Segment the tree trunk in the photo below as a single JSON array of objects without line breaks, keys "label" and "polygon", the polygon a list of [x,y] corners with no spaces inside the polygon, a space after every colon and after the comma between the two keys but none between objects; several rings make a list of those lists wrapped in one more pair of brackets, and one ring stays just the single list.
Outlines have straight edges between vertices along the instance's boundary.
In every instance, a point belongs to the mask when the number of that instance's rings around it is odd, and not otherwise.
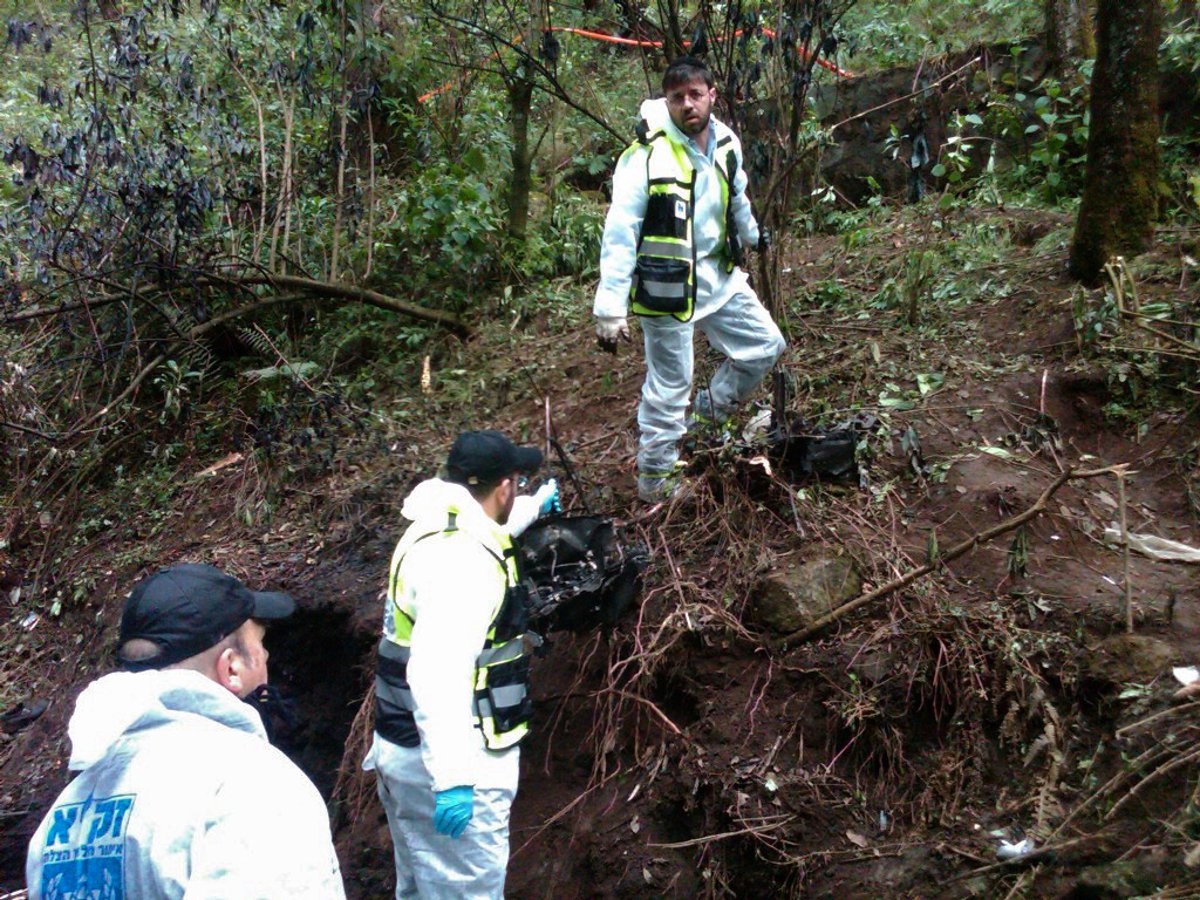
[{"label": "tree trunk", "polygon": [[1081,60],[1095,56],[1096,46],[1088,0],[1043,0],[1044,20],[1044,39],[1049,72],[1060,79]]},{"label": "tree trunk", "polygon": [[1161,7],[1158,0],[1098,0],[1098,51],[1091,84],[1090,123],[1083,193],[1070,255],[1070,274],[1087,283],[1096,283],[1105,262],[1116,254],[1137,254],[1149,247],[1157,214],[1158,133],[1158,50],[1161,34]]},{"label": "tree trunk", "polygon": [[1096,31],[1093,22],[1095,14],[1095,3],[1091,0],[1068,0],[1068,27],[1079,58],[1094,58],[1097,52]]},{"label": "tree trunk", "polygon": [[512,147],[511,155],[512,169],[508,195],[508,230],[510,239],[517,244],[524,244],[528,219],[532,161],[529,146],[529,125],[532,101],[533,83],[518,73],[513,74],[507,81],[507,88],[510,104]]}]

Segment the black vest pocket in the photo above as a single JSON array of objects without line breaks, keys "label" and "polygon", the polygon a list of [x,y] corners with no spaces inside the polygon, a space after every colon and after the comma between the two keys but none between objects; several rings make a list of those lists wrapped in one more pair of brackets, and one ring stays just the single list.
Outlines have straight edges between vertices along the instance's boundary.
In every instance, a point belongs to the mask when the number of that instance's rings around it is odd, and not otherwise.
[{"label": "black vest pocket", "polygon": [[530,664],[528,657],[523,656],[518,659],[490,667],[485,694],[491,706],[497,734],[503,734],[528,723],[532,712],[532,702],[527,694],[528,676]]},{"label": "black vest pocket", "polygon": [[652,193],[647,200],[647,207],[642,226],[641,234],[644,239],[652,239],[660,237],[672,237],[686,240],[688,212],[686,201],[672,194]]},{"label": "black vest pocket", "polygon": [[635,285],[634,302],[653,313],[684,313],[688,312],[690,288],[689,282],[690,264],[684,260],[645,256],[639,256],[635,268]]}]

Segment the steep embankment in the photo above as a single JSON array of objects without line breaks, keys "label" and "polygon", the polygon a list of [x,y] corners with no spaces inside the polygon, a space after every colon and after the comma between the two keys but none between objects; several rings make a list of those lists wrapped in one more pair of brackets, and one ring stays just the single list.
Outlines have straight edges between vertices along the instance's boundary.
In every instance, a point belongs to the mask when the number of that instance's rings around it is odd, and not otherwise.
[{"label": "steep embankment", "polygon": [[[861,483],[820,484],[792,476],[741,442],[694,452],[695,502],[648,513],[633,500],[634,415],[642,362],[636,347],[614,359],[593,352],[583,290],[577,305],[488,329],[469,346],[446,341],[431,351],[432,391],[419,392],[419,373],[373,409],[369,428],[344,428],[327,458],[313,465],[247,456],[200,475],[235,447],[186,448],[146,495],[113,494],[108,515],[85,540],[59,549],[63,614],[29,623],[19,600],[6,638],[5,670],[27,696],[53,699],[45,716],[0,746],[4,830],[0,886],[17,887],[24,841],[64,777],[64,726],[74,694],[105,665],[123,590],[143,569],[181,558],[203,559],[298,596],[301,613],[271,634],[273,680],[296,699],[298,722],[285,744],[328,795],[344,769],[332,808],[351,895],[377,897],[390,891],[391,852],[369,781],[354,773],[367,731],[357,712],[369,682],[383,577],[405,491],[433,469],[460,427],[495,426],[533,442],[542,439],[545,399],[592,508],[611,512],[652,555],[641,605],[612,633],[556,637],[535,666],[536,732],[523,753],[523,785],[513,815],[512,897],[988,895],[1011,888],[1018,871],[993,867],[997,828],[1063,848],[1042,868],[1019,873],[1026,888],[1044,896],[1102,876],[1078,873],[1148,838],[1162,852],[1138,853],[1126,877],[1160,885],[1185,883],[1178,783],[1166,778],[1131,795],[1138,778],[1186,753],[1189,731],[1145,757],[1150,767],[1131,775],[1121,762],[1164,737],[1169,716],[1116,738],[1116,728],[1166,704],[1169,663],[1195,661],[1197,580],[1193,569],[1133,557],[1130,571],[1137,635],[1125,637],[1123,559],[1100,538],[1119,500],[1113,475],[1067,481],[1049,499],[1042,514],[844,618],[812,640],[789,642],[779,628],[802,627],[816,612],[774,609],[771,600],[809,594],[817,604],[882,585],[1029,508],[1063,471],[1128,463],[1129,528],[1196,543],[1187,485],[1196,425],[1171,407],[1133,399],[1112,357],[1081,355],[1072,329],[1073,287],[1059,276],[1067,222],[1057,214],[879,209],[840,236],[787,244],[777,289],[789,335],[790,411],[829,424],[861,411],[874,419],[860,440]],[[1137,269],[1148,297],[1176,289],[1179,264],[1164,254]],[[585,500],[560,470],[567,507],[580,511]],[[818,558],[840,578],[804,578]],[[19,584],[22,557],[5,558]],[[700,379],[714,363],[698,350]],[[1070,809],[1092,803],[1064,828]]]}]

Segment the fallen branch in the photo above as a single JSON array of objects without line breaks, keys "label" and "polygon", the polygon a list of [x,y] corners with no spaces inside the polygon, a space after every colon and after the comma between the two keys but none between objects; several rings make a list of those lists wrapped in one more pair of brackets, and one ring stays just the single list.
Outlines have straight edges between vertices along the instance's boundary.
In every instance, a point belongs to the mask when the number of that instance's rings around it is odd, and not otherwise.
[{"label": "fallen branch", "polygon": [[1111,795],[1145,766],[1150,765],[1157,766],[1171,751],[1160,744],[1155,744],[1136,758],[1125,763],[1125,767],[1070,811],[1061,823],[1047,836],[1047,840],[1052,840],[1065,831],[1066,827],[1085,811],[1097,803],[1101,798]]},{"label": "fallen branch", "polygon": [[[14,423],[0,422],[0,427],[9,427],[29,433],[52,442],[60,442],[74,437],[96,424],[133,395],[150,375],[169,358],[167,353],[160,353],[142,368],[120,394],[69,431],[58,435],[42,434]],[[293,302],[302,299],[302,295],[289,294],[265,298],[254,303],[222,314],[193,327],[187,332],[176,337],[171,343],[179,343],[196,339],[230,321],[272,306]]]},{"label": "fallen branch", "polygon": [[35,307],[0,318],[0,324],[6,325],[48,316],[85,309],[89,310],[128,299],[128,294],[106,295],[78,302],[58,304],[48,307]]},{"label": "fallen branch", "polygon": [[1131,732],[1141,728],[1160,718],[1185,712],[1196,710],[1200,705],[1200,701],[1193,701],[1186,704],[1165,709],[1118,729],[1114,734],[1115,738],[1119,739]]},{"label": "fallen branch", "polygon": [[927,85],[915,89],[905,95],[888,100],[878,105],[854,114],[832,125],[828,130],[830,134],[839,128],[859,119],[863,118],[888,107],[907,101],[922,95],[928,94],[945,82],[954,78],[967,69],[982,62],[984,58],[981,54],[973,58],[957,68]]},{"label": "fallen branch", "polygon": [[[266,286],[302,291],[305,295],[350,300],[445,326],[464,336],[469,336],[474,330],[453,313],[412,304],[379,292],[342,283],[324,282],[298,276],[280,275],[263,272],[259,274],[240,276],[205,277],[204,281],[235,287]],[[59,304],[51,307],[38,307],[9,315],[0,320],[5,325],[80,310],[87,310],[129,299],[129,294],[111,294],[79,302]]]},{"label": "fallen branch", "polygon": [[241,285],[269,285],[274,287],[301,290],[313,295],[352,300],[419,319],[444,325],[465,336],[471,334],[473,329],[459,319],[457,315],[445,311],[423,307],[368,289],[342,283],[326,282],[295,276],[263,273],[258,275],[241,276],[230,279],[233,283]]},{"label": "fallen branch", "polygon": [[1046,488],[1031,507],[1021,513],[970,537],[940,554],[938,558],[906,573],[891,581],[843,604],[810,625],[786,635],[780,643],[786,643],[806,640],[831,624],[863,606],[890,594],[943,566],[947,562],[965,554],[979,545],[1007,532],[1014,530],[1038,516],[1044,510],[1050,498],[1068,481],[1114,474],[1119,470],[1124,471],[1124,466],[1112,466],[1101,469],[1080,471],[1068,469]]},{"label": "fallen branch", "polygon": [[1159,765],[1134,786],[1110,808],[1104,817],[1104,821],[1111,821],[1119,810],[1136,797],[1149,785],[1168,773],[1188,764],[1200,760],[1200,747],[1193,745],[1193,747]]}]

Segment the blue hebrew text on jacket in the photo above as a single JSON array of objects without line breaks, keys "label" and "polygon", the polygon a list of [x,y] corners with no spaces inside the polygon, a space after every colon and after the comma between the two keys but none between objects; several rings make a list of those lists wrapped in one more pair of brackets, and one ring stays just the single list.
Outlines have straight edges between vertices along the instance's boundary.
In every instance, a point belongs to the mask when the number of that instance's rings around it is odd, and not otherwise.
[{"label": "blue hebrew text on jacket", "polygon": [[59,805],[53,809],[42,852],[41,897],[45,900],[74,900],[80,898],[103,900],[125,900],[124,860],[125,833],[136,794],[126,794]]}]

